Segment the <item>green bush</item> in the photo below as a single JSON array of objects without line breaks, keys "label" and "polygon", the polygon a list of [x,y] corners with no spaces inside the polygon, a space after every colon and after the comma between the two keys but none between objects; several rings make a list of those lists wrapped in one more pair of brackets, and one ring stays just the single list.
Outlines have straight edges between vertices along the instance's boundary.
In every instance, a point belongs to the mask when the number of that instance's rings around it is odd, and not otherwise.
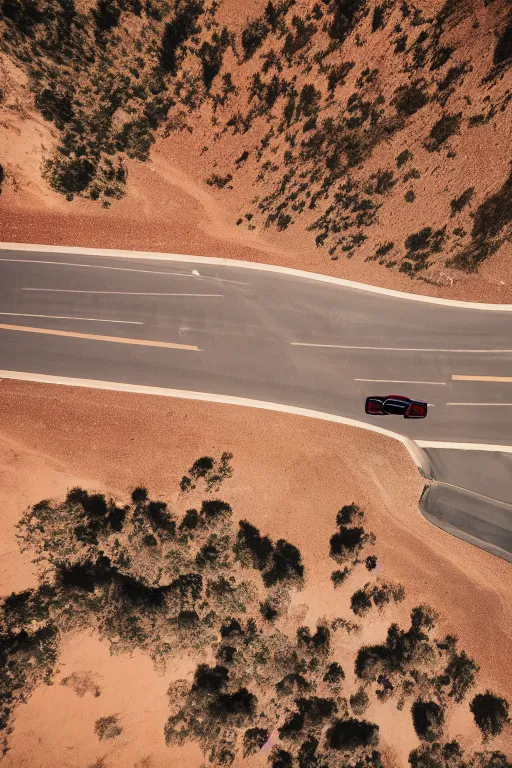
[{"label": "green bush", "polygon": [[343,62],[341,65],[331,68],[328,75],[328,86],[329,92],[333,93],[337,85],[344,85],[348,74],[355,65],[353,61]]},{"label": "green bush", "polygon": [[366,0],[344,0],[344,2],[335,2],[331,4],[332,20],[328,30],[330,37],[342,43],[355,27],[360,16],[366,9]]},{"label": "green bush", "polygon": [[357,692],[350,697],[350,705],[355,715],[359,715],[363,714],[367,708],[369,704],[369,698],[367,694],[361,686]]},{"label": "green bush", "polygon": [[206,90],[209,91],[213,81],[218,74],[222,66],[223,54],[229,43],[229,33],[227,27],[224,27],[220,35],[216,33],[213,34],[211,42],[204,41],[199,51],[199,55],[202,62],[203,80]]},{"label": "green bush", "polygon": [[243,750],[244,757],[254,754],[260,751],[264,744],[268,741],[270,734],[267,729],[255,727],[247,730],[244,735],[244,752]]},{"label": "green bush", "polygon": [[341,586],[349,575],[351,571],[347,566],[342,570],[336,570],[331,573],[331,579],[335,588]]},{"label": "green bush", "polygon": [[241,39],[245,57],[247,59],[251,58],[254,54],[262,45],[270,30],[268,25],[263,19],[259,18],[249,23],[242,32],[242,36]]},{"label": "green bush", "polygon": [[321,97],[321,93],[311,84],[305,84],[302,89],[299,97],[299,101],[296,110],[296,116],[299,120],[301,116],[310,117],[318,112],[319,104]]},{"label": "green bush", "polygon": [[470,187],[463,192],[459,197],[452,199],[450,203],[451,211],[451,217],[454,217],[456,214],[461,212],[471,201],[474,195],[475,191],[474,187]]},{"label": "green bush", "polygon": [[405,149],[397,156],[396,161],[397,168],[401,168],[407,163],[413,159],[413,154],[407,149]]},{"label": "green bush", "polygon": [[363,616],[365,614],[370,610],[372,606],[372,602],[370,597],[365,589],[359,589],[352,595],[351,600],[351,608],[354,613],[359,616]]},{"label": "green bush", "polygon": [[512,15],[497,41],[493,55],[493,61],[494,65],[501,65],[506,63],[508,64],[512,58]]},{"label": "green bush", "polygon": [[459,132],[462,117],[462,113],[454,114],[449,114],[445,113],[432,127],[428,138],[424,143],[425,148],[431,152],[438,151],[449,138]]},{"label": "green bush", "polygon": [[445,46],[436,49],[432,59],[430,70],[433,71],[438,69],[442,67],[450,58],[455,50],[453,47]]},{"label": "green bush", "polygon": [[471,235],[472,240],[470,244],[454,257],[446,262],[446,266],[452,266],[468,272],[473,272],[477,270],[480,263],[497,250],[506,235],[503,235],[503,230],[507,230],[512,220],[512,173],[500,189],[488,197],[478,208],[475,213]]},{"label": "green bush", "polygon": [[295,14],[292,19],[292,25],[295,31],[290,31],[286,36],[284,45],[282,51],[283,54],[290,62],[296,53],[307,45],[310,41],[316,29],[315,23],[308,24]]},{"label": "green bush", "polygon": [[335,720],[333,725],[328,730],[326,736],[330,748],[346,751],[355,751],[359,748],[373,746],[378,743],[379,735],[379,726],[370,722],[349,718],[345,720]]},{"label": "green bush", "polygon": [[412,168],[404,174],[403,181],[405,182],[411,179],[418,179],[422,176],[421,175],[418,169],[414,168]]},{"label": "green bush", "polygon": [[80,158],[66,158],[57,156],[54,160],[47,161],[44,172],[45,176],[49,179],[50,184],[53,189],[64,194],[78,194],[84,192],[94,179],[97,171],[97,164],[94,160],[82,157]]},{"label": "green bush", "polygon": [[389,193],[393,187],[397,182],[394,178],[393,170],[386,170],[378,169],[376,177],[375,192],[380,195]]},{"label": "green bush", "polygon": [[283,231],[288,228],[289,224],[292,222],[292,218],[289,214],[285,214],[281,212],[277,218],[277,227],[278,231]]},{"label": "green bush", "polygon": [[408,117],[413,115],[427,104],[429,100],[428,94],[426,92],[425,83],[420,81],[416,81],[411,84],[406,86],[401,86],[396,90],[393,102],[398,113]]},{"label": "green bush", "polygon": [[166,24],[162,40],[160,54],[160,65],[163,70],[173,75],[176,75],[177,69],[177,54],[179,49],[186,41],[190,37],[197,31],[197,22],[203,11],[203,0],[183,0],[176,7],[174,19]]},{"label": "green bush", "polygon": [[444,712],[441,706],[437,703],[433,701],[426,701],[419,699],[413,703],[411,710],[414,728],[418,737],[423,740],[431,742],[440,740],[444,723]]},{"label": "green bush", "polygon": [[100,718],[96,721],[94,730],[100,741],[103,740],[110,740],[120,735],[123,730],[121,726],[119,726],[119,720],[117,715],[111,715],[111,716]]},{"label": "green bush", "polygon": [[509,706],[507,701],[503,698],[499,697],[488,691],[484,694],[477,694],[471,702],[470,709],[473,715],[476,724],[486,739],[490,737],[499,735],[503,730],[506,724],[510,722],[509,717]]},{"label": "green bush", "polygon": [[375,255],[377,258],[381,258],[385,256],[393,249],[395,243],[389,241],[380,245],[376,250]]},{"label": "green bush", "polygon": [[468,70],[466,63],[461,63],[450,68],[443,79],[438,83],[438,90],[441,92],[446,91],[456,84]]},{"label": "green bush", "polygon": [[376,31],[385,27],[385,9],[383,5],[377,4],[374,9],[372,19],[372,33],[375,33]]},{"label": "green bush", "polygon": [[226,175],[224,177],[217,174],[214,174],[206,180],[206,183],[211,186],[214,186],[220,189],[224,188],[233,178],[231,174]]},{"label": "green bush", "polygon": [[58,89],[55,86],[49,87],[37,92],[35,98],[35,106],[41,113],[46,120],[54,122],[59,129],[63,129],[66,123],[70,122],[74,116],[73,102],[74,94],[73,89],[67,92],[62,89]]},{"label": "green bush", "polygon": [[98,42],[101,42],[103,38],[103,33],[109,32],[118,25],[121,13],[121,9],[111,0],[97,0],[96,8],[91,11],[94,18],[96,26],[96,35]]},{"label": "green bush", "polygon": [[125,123],[117,135],[116,140],[117,149],[121,151],[125,151],[128,157],[144,161],[148,160],[151,147],[155,142],[155,138],[151,130],[151,126],[149,121],[145,116],[126,123]]}]

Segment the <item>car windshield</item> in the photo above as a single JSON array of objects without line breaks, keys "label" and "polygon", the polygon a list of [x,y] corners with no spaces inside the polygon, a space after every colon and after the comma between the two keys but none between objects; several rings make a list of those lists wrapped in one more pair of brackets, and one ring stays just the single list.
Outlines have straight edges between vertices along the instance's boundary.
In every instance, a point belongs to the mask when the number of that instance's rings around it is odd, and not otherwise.
[{"label": "car windshield", "polygon": [[395,415],[403,415],[408,405],[407,403],[398,400],[390,399],[385,401],[383,409],[386,414]]}]

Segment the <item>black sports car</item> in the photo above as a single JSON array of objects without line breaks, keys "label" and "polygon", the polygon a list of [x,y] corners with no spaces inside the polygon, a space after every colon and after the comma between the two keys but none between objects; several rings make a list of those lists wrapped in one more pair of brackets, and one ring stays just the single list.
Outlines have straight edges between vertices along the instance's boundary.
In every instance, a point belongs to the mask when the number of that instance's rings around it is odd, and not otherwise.
[{"label": "black sports car", "polygon": [[365,412],[370,415],[399,415],[405,418],[425,418],[427,414],[427,402],[412,399],[404,396],[391,394],[387,396],[371,396],[366,398],[365,407]]}]

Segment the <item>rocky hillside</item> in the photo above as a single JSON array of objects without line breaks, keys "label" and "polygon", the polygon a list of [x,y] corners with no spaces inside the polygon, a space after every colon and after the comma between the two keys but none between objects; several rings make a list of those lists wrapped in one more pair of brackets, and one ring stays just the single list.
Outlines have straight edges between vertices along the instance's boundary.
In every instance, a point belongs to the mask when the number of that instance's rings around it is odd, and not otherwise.
[{"label": "rocky hillside", "polygon": [[[19,204],[24,195],[49,188],[70,202],[70,211],[83,197],[112,217],[120,199],[131,194],[130,175],[135,162],[147,163],[160,148],[218,200],[249,240],[253,231],[289,250],[317,249],[317,270],[334,271],[332,261],[346,261],[373,262],[412,278],[441,286],[493,259],[508,285],[511,271],[512,174],[511,170],[512,18],[507,0],[423,0],[415,4],[406,0],[293,0],[237,3],[221,0],[3,0],[0,24],[4,88],[0,88],[3,140],[0,177],[4,199]],[[36,154],[40,178],[28,177],[26,167]],[[20,151],[28,142],[33,152]]]}]

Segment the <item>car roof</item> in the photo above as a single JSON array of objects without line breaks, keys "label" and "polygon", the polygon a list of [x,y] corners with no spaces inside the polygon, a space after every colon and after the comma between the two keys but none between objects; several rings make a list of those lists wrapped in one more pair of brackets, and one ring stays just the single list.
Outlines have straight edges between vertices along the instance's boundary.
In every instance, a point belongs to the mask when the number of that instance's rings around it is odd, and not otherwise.
[{"label": "car roof", "polygon": [[412,403],[416,403],[427,404],[427,401],[417,400],[419,399],[413,399],[407,396],[398,395],[394,394],[391,394],[387,396],[383,399],[389,399],[393,398],[402,401]]}]

